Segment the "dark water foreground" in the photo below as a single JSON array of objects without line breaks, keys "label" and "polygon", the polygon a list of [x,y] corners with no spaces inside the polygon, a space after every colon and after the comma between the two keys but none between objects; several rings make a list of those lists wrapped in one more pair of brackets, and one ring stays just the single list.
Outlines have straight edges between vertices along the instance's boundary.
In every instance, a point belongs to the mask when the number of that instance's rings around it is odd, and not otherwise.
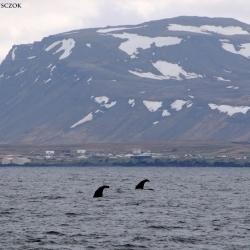
[{"label": "dark water foreground", "polygon": [[[103,167],[97,168],[65,168],[61,167],[47,168],[28,168],[9,167],[0,169],[0,249],[7,250],[18,249],[22,250],[65,249],[75,250],[90,249],[134,249],[206,249],[213,250],[250,249],[250,168],[156,168],[152,167],[128,168]],[[104,191],[104,198],[92,198],[96,189],[105,183],[111,187]],[[148,178],[151,182],[145,184],[146,188],[151,188],[155,190],[134,190],[135,185],[144,178]]]}]

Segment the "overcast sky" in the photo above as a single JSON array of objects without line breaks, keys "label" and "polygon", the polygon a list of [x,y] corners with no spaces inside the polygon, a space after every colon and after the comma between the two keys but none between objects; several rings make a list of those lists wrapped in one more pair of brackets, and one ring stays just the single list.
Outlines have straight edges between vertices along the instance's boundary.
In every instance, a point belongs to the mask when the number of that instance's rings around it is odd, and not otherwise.
[{"label": "overcast sky", "polygon": [[8,52],[14,44],[32,43],[35,41],[39,41],[45,36],[76,29],[96,27],[104,27],[108,25],[137,24],[147,21],[168,18],[185,15],[190,16],[227,17],[231,17],[246,23],[250,24],[250,0],[67,0],[15,0],[17,1],[10,0],[6,1],[0,0],[0,3],[21,3],[22,9],[10,9],[0,8],[0,62],[4,59]]}]

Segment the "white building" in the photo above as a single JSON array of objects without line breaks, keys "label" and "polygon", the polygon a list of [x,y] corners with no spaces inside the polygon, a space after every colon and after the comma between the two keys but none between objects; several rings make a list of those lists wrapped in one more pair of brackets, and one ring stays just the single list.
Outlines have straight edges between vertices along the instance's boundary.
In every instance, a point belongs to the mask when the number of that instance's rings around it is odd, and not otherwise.
[{"label": "white building", "polygon": [[6,158],[8,157],[2,159],[2,164],[4,165],[11,164],[13,159],[14,158]]},{"label": "white building", "polygon": [[54,155],[55,153],[55,151],[45,151],[46,155]]},{"label": "white building", "polygon": [[77,154],[85,154],[86,152],[86,150],[84,150],[80,149],[82,150],[77,150]]},{"label": "white building", "polygon": [[27,163],[31,162],[31,160],[27,158],[23,157],[24,158],[13,158],[12,163],[19,165],[25,165],[23,164]]},{"label": "white building", "polygon": [[31,162],[31,160],[27,158],[23,157],[16,157],[12,158],[8,157],[6,157],[2,159],[2,164],[5,165],[11,164],[24,165],[26,163]]},{"label": "white building", "polygon": [[133,149],[133,154],[141,154],[142,152],[142,150],[140,149]]}]

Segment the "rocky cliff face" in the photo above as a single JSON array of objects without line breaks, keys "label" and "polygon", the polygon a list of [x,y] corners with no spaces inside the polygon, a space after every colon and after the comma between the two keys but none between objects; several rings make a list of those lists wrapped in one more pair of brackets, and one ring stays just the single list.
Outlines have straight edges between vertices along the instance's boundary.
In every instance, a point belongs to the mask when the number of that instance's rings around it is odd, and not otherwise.
[{"label": "rocky cliff face", "polygon": [[181,140],[209,140],[250,141],[250,26],[233,19],[189,17],[178,17],[135,25],[77,30],[46,37],[41,41],[23,45],[14,45],[0,66],[0,142],[45,144],[68,143],[137,141],[174,139]]}]

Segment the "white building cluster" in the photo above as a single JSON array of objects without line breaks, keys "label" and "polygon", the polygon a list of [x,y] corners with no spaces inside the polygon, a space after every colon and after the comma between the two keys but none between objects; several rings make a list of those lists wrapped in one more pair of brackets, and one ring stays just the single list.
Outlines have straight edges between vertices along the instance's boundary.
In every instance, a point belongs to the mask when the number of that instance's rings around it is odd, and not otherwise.
[{"label": "white building cluster", "polygon": [[2,159],[2,165],[14,164],[19,165],[25,165],[23,164],[27,163],[31,162],[31,160],[25,157],[19,156],[15,156],[9,155],[11,156],[7,156]]}]

